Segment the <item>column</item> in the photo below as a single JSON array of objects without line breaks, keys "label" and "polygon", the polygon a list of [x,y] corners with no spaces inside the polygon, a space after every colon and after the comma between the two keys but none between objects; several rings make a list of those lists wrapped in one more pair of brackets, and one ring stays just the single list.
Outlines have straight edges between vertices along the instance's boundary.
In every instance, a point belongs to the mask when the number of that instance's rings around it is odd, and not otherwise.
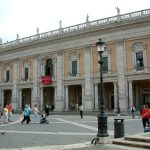
[{"label": "column", "polygon": [[85,107],[84,98],[85,88],[83,84],[82,87],[82,103],[83,107]]},{"label": "column", "polygon": [[41,87],[40,90],[40,107],[39,105],[40,110],[43,110],[44,106],[43,108],[43,87]]},{"label": "column", "polygon": [[56,103],[57,91],[57,87],[55,85],[54,88],[54,109],[56,105]]},{"label": "column", "polygon": [[53,74],[53,78],[56,80],[57,71],[56,73],[57,69],[56,62],[56,59],[54,59],[53,62],[53,67],[54,69]]},{"label": "column", "polygon": [[118,98],[116,97],[118,97],[117,92],[117,82],[112,83],[114,84],[114,108],[118,108],[117,103]]},{"label": "column", "polygon": [[85,108],[84,109],[88,110],[92,110],[93,108],[93,102],[92,89],[93,91],[92,86],[91,73],[92,67],[92,63],[91,59],[92,61],[91,54],[91,46],[86,46],[85,48],[84,63],[84,67],[85,73],[84,71],[85,81],[85,90],[84,103],[85,107],[84,105]]},{"label": "column", "polygon": [[21,111],[22,107],[22,89],[19,89],[18,92],[18,98],[19,96],[18,105],[18,109],[20,109]]},{"label": "column", "polygon": [[124,41],[122,40],[118,40],[116,46],[117,63],[117,68],[118,78],[119,94],[119,101],[120,109],[121,111],[125,111],[126,112],[128,108],[127,105],[128,100],[127,95],[127,80],[125,76],[126,64],[126,57],[125,48]]},{"label": "column", "polygon": [[11,102],[13,106],[13,109],[16,110],[19,108],[18,101],[18,89],[17,85],[18,75],[17,71],[18,73],[18,60],[15,60],[14,65],[14,75],[13,84],[12,97],[12,101]]},{"label": "column", "polygon": [[129,82],[129,109],[133,104],[133,90],[132,83],[134,82],[130,81]]},{"label": "column", "polygon": [[55,105],[56,103],[55,110],[58,111],[62,111],[64,108],[64,87],[63,83],[64,73],[63,67],[64,69],[64,62],[63,51],[59,51],[57,54],[57,91],[56,100]]},{"label": "column", "polygon": [[69,109],[68,105],[69,107],[69,103],[68,99],[69,101],[68,96],[68,86],[65,86],[65,110],[68,111]]},{"label": "column", "polygon": [[2,106],[2,90],[0,88],[0,103]]},{"label": "column", "polygon": [[1,91],[1,95],[2,101],[1,99],[2,103],[2,108],[4,108],[4,90]]},{"label": "column", "polygon": [[95,99],[95,110],[98,110],[98,83],[96,84],[94,84],[94,91],[95,97],[94,95]]}]

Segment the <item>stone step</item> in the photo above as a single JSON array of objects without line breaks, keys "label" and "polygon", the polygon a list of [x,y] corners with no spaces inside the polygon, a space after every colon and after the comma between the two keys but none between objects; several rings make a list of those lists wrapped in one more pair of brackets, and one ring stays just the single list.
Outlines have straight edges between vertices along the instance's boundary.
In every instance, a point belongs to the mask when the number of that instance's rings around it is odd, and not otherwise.
[{"label": "stone step", "polygon": [[145,135],[145,137],[141,136],[125,136],[124,139],[130,141],[143,142],[150,143],[150,137],[146,137]]},{"label": "stone step", "polygon": [[114,144],[128,146],[133,147],[137,147],[150,149],[150,143],[138,141],[134,141],[129,139],[127,140],[124,138],[120,138],[116,139],[113,139],[112,142]]}]

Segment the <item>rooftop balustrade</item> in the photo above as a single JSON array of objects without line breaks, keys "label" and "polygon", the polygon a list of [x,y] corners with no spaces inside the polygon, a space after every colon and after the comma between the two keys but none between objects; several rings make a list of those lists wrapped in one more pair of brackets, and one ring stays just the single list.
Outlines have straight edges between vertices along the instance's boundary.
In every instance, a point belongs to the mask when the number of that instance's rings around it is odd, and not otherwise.
[{"label": "rooftop balustrade", "polygon": [[89,21],[84,23],[71,26],[63,28],[59,28],[59,29],[47,32],[42,33],[19,39],[16,39],[16,40],[4,43],[0,43],[0,47],[8,47],[16,44],[29,42],[32,41],[48,37],[52,37],[57,36],[63,34],[72,33],[76,31],[80,31],[87,28],[91,28],[93,27],[100,26],[108,24],[113,24],[111,23],[122,21],[128,20],[150,16],[150,9],[145,9],[147,10],[142,10],[125,14],[119,14],[116,16],[105,18],[93,21]]}]

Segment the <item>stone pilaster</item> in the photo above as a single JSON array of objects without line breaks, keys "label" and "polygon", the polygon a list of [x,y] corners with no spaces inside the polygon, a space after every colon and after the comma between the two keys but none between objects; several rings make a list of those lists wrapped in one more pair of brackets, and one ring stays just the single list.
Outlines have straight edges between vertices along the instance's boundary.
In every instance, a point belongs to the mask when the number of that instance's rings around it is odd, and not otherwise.
[{"label": "stone pilaster", "polygon": [[14,111],[15,109],[16,111],[19,107],[18,102],[18,89],[17,85],[18,75],[18,60],[15,60],[14,65],[14,72],[13,77],[14,75],[13,84],[12,97],[11,103],[12,103]]},{"label": "stone pilaster", "polygon": [[84,55],[85,53],[84,58],[84,67],[85,73],[84,71],[85,77],[85,88],[84,103],[84,107],[85,107],[84,109],[88,110],[92,110],[93,108],[93,103],[92,90],[93,92],[92,85],[91,76],[92,64],[91,59],[92,61],[91,50],[91,45],[90,47],[89,45],[85,47],[85,49],[84,53],[85,51]]},{"label": "stone pilaster", "polygon": [[34,60],[34,79],[33,83],[32,96],[32,108],[35,104],[39,104],[39,83],[38,85],[39,81],[38,80],[40,75],[38,74],[40,74],[39,69],[39,55],[35,55]]},{"label": "stone pilaster", "polygon": [[123,111],[127,111],[127,100],[128,102],[127,95],[127,81],[125,77],[126,63],[126,55],[124,45],[125,47],[124,42],[123,40],[118,40],[116,44],[116,48],[117,60],[117,64],[118,78],[119,94],[119,100],[120,110]]},{"label": "stone pilaster", "polygon": [[59,51],[57,54],[57,90],[56,88],[57,92],[56,91],[55,105],[56,105],[55,108],[56,111],[62,111],[64,108],[64,91],[63,78],[64,74],[63,70],[64,66],[63,63],[64,65],[63,51]]}]

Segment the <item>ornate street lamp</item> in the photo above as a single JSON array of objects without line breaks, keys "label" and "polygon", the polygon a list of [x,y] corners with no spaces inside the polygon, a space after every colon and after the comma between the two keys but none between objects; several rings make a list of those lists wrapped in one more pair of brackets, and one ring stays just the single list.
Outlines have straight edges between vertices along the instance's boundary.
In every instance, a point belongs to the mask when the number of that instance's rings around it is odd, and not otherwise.
[{"label": "ornate street lamp", "polygon": [[100,40],[102,39],[99,39],[99,40],[96,44],[97,49],[100,57],[100,59],[98,63],[100,64],[100,98],[98,100],[98,106],[99,110],[98,119],[98,129],[97,138],[93,139],[91,143],[98,144],[96,143],[101,144],[109,143],[109,135],[107,131],[107,115],[105,111],[104,97],[103,82],[103,68],[102,53],[104,52],[105,44],[105,43]]}]

